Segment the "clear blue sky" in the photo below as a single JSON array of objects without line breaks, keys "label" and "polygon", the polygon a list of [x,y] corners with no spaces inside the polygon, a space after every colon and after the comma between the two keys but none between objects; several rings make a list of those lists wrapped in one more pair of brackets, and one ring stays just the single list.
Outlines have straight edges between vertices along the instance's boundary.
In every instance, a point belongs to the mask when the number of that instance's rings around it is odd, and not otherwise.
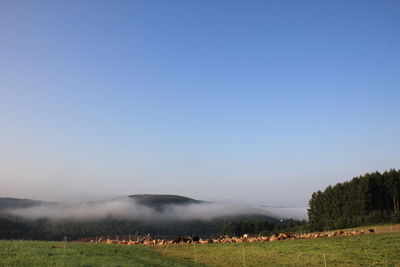
[{"label": "clear blue sky", "polygon": [[109,1],[26,1],[2,0],[0,7],[0,196],[29,197],[43,199],[55,199],[69,195],[100,194],[120,195],[138,193],[162,193],[179,194],[207,200],[230,200],[296,206],[305,206],[313,191],[367,172],[400,167],[400,1],[388,1]]}]

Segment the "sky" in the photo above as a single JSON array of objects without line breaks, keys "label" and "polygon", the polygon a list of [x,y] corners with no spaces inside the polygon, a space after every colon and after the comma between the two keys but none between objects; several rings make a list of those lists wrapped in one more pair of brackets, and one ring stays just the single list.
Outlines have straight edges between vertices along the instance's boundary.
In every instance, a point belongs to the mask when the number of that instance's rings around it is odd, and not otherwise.
[{"label": "sky", "polygon": [[47,200],[88,199],[144,193],[177,194],[204,200],[298,207],[306,207],[312,192],[369,172],[400,168],[400,1],[358,1],[235,1],[173,1],[42,1],[2,0],[0,4],[0,197],[17,197]]}]

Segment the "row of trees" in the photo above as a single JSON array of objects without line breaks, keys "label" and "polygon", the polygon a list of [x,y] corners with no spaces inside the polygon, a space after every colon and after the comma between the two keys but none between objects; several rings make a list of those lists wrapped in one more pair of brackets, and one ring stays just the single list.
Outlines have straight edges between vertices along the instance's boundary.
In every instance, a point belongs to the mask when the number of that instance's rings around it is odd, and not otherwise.
[{"label": "row of trees", "polygon": [[240,236],[246,233],[257,235],[261,234],[266,235],[283,232],[296,232],[305,231],[306,221],[286,220],[280,220],[263,215],[224,217],[215,219],[210,221],[167,221],[160,223],[143,222],[137,221],[111,219],[77,222],[79,221],[52,221],[43,219],[28,221],[10,217],[5,218],[0,215],[0,239],[22,239],[45,240],[62,240],[65,235],[72,239],[78,239],[83,237],[110,236],[144,235],[149,233],[158,238],[172,238],[180,234],[187,236],[192,234],[200,236],[203,238],[210,237],[217,237],[223,234],[227,234],[231,236]]},{"label": "row of trees", "polygon": [[127,235],[143,235],[150,233],[154,236],[161,238],[169,238],[177,236],[178,234],[187,235],[196,234],[194,235],[209,236],[218,235],[220,227],[226,222],[220,220],[216,220],[207,222],[199,221],[166,221],[162,223],[156,223],[128,220],[108,219],[88,221],[73,221],[67,220],[57,221],[53,221],[45,219],[31,220],[25,220],[13,217],[5,217],[0,215],[0,239],[23,239],[46,240],[62,240],[65,235],[72,239],[76,239],[84,237],[106,236]]},{"label": "row of trees", "polygon": [[398,221],[400,218],[400,170],[391,169],[391,171],[368,173],[362,176],[353,178],[351,181],[336,184],[335,186],[328,186],[323,192],[319,191],[313,193],[309,203],[309,207],[308,212],[310,228],[314,230],[325,230],[338,228],[349,227],[393,221]]},{"label": "row of trees", "polygon": [[46,240],[60,240],[66,235],[71,239],[77,239],[83,237],[108,236],[137,235],[143,235],[149,233],[159,238],[170,238],[175,237],[179,234],[188,236],[192,234],[204,237],[218,237],[221,233],[226,234],[239,236],[245,233],[257,234],[262,233],[268,233],[280,228],[284,225],[289,227],[289,224],[266,216],[227,217],[219,218],[209,221],[200,221],[196,220],[190,221],[166,221],[158,223],[139,221],[107,219],[92,221],[51,221],[46,219],[30,220],[24,220],[14,217],[2,217],[0,213],[0,239],[23,239]]},{"label": "row of trees", "polygon": [[306,232],[308,224],[304,221],[292,220],[293,219],[277,220],[278,219],[271,220],[271,218],[266,218],[263,216],[252,216],[254,217],[241,218],[228,223],[224,225],[221,229],[221,234],[232,236],[242,236],[243,234],[260,235],[269,235],[276,234],[284,232]]}]

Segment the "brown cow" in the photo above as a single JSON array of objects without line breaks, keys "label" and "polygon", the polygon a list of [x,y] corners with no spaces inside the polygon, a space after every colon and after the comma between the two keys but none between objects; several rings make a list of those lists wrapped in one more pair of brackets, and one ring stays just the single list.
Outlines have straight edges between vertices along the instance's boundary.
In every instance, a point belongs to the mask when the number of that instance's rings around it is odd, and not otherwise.
[{"label": "brown cow", "polygon": [[274,236],[271,236],[269,240],[270,242],[279,240],[277,236],[276,235],[272,235]]}]

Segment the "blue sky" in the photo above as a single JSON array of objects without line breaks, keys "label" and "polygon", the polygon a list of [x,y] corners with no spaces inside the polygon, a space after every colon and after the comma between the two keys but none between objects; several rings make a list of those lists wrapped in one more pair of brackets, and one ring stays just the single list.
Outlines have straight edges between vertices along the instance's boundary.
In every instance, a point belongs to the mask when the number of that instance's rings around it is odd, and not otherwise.
[{"label": "blue sky", "polygon": [[87,195],[120,195],[138,193],[162,193],[179,194],[207,200],[229,200],[276,205],[305,206],[313,191],[367,172],[400,167],[400,48],[400,3],[395,1],[7,1],[0,2],[0,196],[29,197],[43,199],[53,199]]}]

